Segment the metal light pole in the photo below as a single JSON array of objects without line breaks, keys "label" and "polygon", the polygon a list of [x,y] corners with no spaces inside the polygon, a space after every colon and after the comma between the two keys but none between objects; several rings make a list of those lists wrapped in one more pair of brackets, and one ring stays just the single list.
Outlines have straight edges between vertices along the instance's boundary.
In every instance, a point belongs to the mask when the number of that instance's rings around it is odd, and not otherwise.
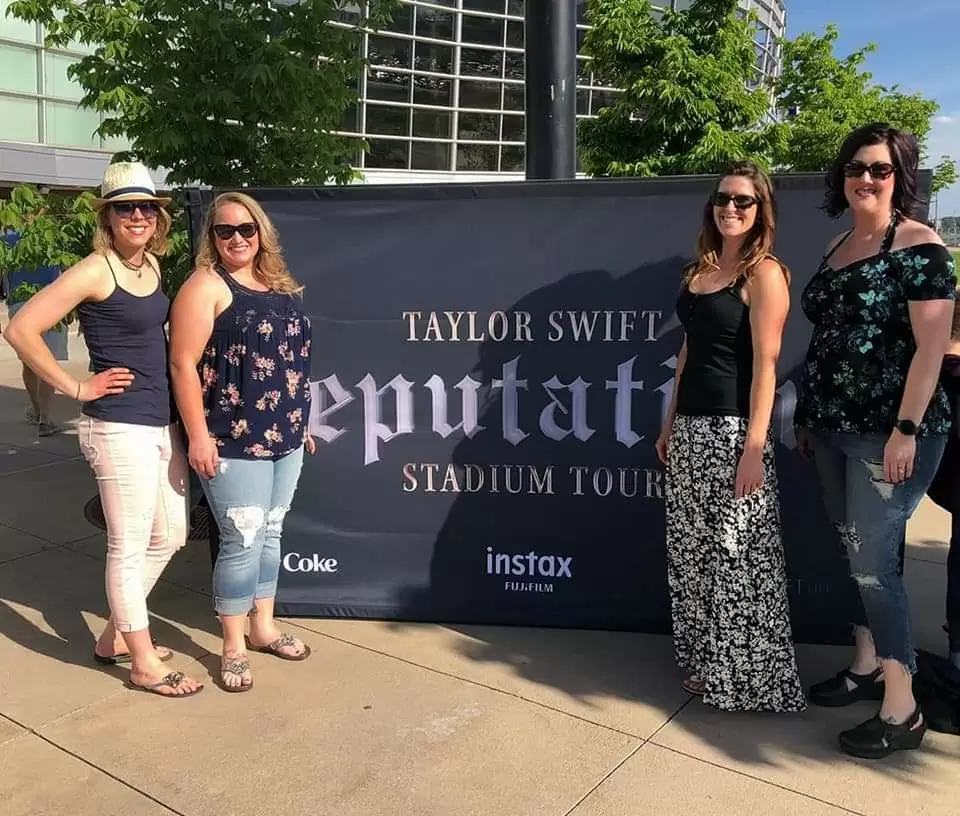
[{"label": "metal light pole", "polygon": [[576,173],[576,14],[577,0],[526,0],[525,15],[526,178],[530,180],[541,179],[573,179]]}]

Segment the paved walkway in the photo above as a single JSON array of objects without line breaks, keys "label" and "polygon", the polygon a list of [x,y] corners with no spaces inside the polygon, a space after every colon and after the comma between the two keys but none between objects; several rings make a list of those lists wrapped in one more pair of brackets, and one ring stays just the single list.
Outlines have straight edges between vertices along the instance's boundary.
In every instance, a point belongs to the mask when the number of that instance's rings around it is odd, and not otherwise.
[{"label": "paved walkway", "polygon": [[[301,665],[253,655],[256,689],[247,695],[229,695],[212,685],[194,700],[164,700],[124,689],[124,672],[91,666],[91,646],[107,615],[103,593],[104,536],[85,522],[81,507],[96,491],[88,469],[77,453],[75,432],[40,440],[21,419],[25,400],[13,351],[0,340],[0,812],[6,816],[451,816],[780,816],[956,814],[960,811],[960,738],[931,734],[922,751],[876,763],[853,761],[834,750],[834,733],[870,715],[868,706],[787,716],[718,714],[680,691],[667,638],[634,634],[299,619],[290,623],[314,648],[314,657]],[[191,543],[173,562],[152,598],[156,635],[177,651],[173,666],[207,678],[216,670],[218,641],[208,590],[207,546]],[[908,579],[922,647],[940,649],[946,518],[926,504],[912,523]],[[840,668],[843,652],[830,647],[799,647],[805,683]],[[56,404],[56,417],[68,421],[75,408],[66,400]],[[82,343],[73,342],[78,374],[85,368]]]}]

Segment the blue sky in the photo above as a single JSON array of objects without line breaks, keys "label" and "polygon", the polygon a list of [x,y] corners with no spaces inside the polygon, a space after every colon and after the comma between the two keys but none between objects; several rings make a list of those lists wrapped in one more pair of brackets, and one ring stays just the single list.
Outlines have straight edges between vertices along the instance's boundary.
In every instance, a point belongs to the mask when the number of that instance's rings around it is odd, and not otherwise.
[{"label": "blue sky", "polygon": [[[919,91],[940,104],[940,110],[928,140],[928,153],[934,161],[945,152],[960,162],[960,17],[960,0],[785,0],[787,11],[787,36],[793,37],[804,31],[822,32],[827,23],[835,23],[841,33],[835,49],[840,57],[872,41],[877,47],[876,52],[869,56],[865,67],[879,84],[898,85],[906,92]],[[939,215],[960,215],[960,183],[939,196]]]}]

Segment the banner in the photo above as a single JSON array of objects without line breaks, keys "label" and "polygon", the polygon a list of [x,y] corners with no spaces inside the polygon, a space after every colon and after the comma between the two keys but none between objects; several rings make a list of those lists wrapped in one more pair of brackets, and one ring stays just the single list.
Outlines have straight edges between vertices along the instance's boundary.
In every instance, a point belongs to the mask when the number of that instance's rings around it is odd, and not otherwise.
[{"label": "banner", "polygon": [[[653,446],[674,387],[674,372],[682,335],[674,310],[682,266],[690,259],[713,178],[673,178],[648,180],[249,190],[275,222],[292,272],[305,286],[305,305],[314,325],[311,431],[319,441],[317,455],[306,460],[295,502],[285,524],[277,611],[283,615],[336,616],[425,621],[670,631],[664,535],[664,475]],[[779,209],[778,252],[792,270],[792,310],[783,344],[773,428],[776,435],[791,607],[798,640],[846,642],[852,589],[833,529],[825,516],[812,466],[796,453],[792,425],[797,375],[811,330],[799,307],[800,293],[819,263],[824,246],[843,226],[822,215],[823,180],[820,174],[783,176],[776,183]],[[217,191],[192,192],[195,218]]]}]

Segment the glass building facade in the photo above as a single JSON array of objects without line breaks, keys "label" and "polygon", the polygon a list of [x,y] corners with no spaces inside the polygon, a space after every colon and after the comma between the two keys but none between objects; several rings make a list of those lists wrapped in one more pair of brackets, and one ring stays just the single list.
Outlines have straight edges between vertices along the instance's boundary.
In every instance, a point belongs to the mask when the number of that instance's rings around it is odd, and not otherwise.
[{"label": "glass building facade", "polygon": [[[347,124],[348,131],[364,136],[371,149],[356,162],[369,178],[396,177],[399,170],[411,174],[522,174],[524,167],[524,0],[403,0],[388,29],[365,36],[364,53],[370,64],[359,86],[360,103]],[[757,80],[780,73],[780,38],[785,33],[786,14],[783,0],[740,0],[744,12],[755,11],[759,19],[756,38]],[[595,116],[619,91],[603,83],[591,70],[589,58],[577,56],[576,117]],[[578,15],[577,37],[579,55],[587,29],[584,0],[576,0]],[[346,23],[358,19],[357,5],[341,12]],[[681,10],[691,0],[663,0]]]},{"label": "glass building facade", "polygon": [[100,114],[95,111],[79,109],[77,105],[83,94],[79,84],[68,78],[67,69],[83,57],[86,48],[77,42],[66,49],[44,48],[42,26],[5,16],[11,0],[0,0],[0,142],[43,144],[108,151],[112,152],[128,146],[123,140],[102,140],[92,134],[100,123]]},{"label": "glass building facade", "polygon": [[[343,131],[365,137],[371,149],[355,159],[369,183],[382,180],[453,179],[459,176],[515,177],[524,171],[524,0],[400,0],[393,22],[384,30],[363,35],[362,49],[370,65],[358,83],[360,102],[347,116]],[[82,186],[96,185],[110,154],[128,146],[121,140],[102,140],[92,134],[101,121],[98,112],[78,109],[82,89],[66,76],[68,67],[83,57],[84,47],[77,43],[66,49],[44,48],[42,27],[4,16],[11,0],[0,0],[0,183],[21,181]],[[741,0],[742,8],[756,11],[761,21],[757,33],[757,77],[777,74],[781,57],[776,40],[785,32],[784,0]],[[589,59],[578,55],[576,109],[578,118],[593,116],[619,93],[592,74]],[[346,1],[339,12],[339,22],[353,25],[359,18],[359,5]],[[587,30],[584,0],[570,0],[578,5],[578,52]],[[662,0],[682,9],[691,0]]]}]

